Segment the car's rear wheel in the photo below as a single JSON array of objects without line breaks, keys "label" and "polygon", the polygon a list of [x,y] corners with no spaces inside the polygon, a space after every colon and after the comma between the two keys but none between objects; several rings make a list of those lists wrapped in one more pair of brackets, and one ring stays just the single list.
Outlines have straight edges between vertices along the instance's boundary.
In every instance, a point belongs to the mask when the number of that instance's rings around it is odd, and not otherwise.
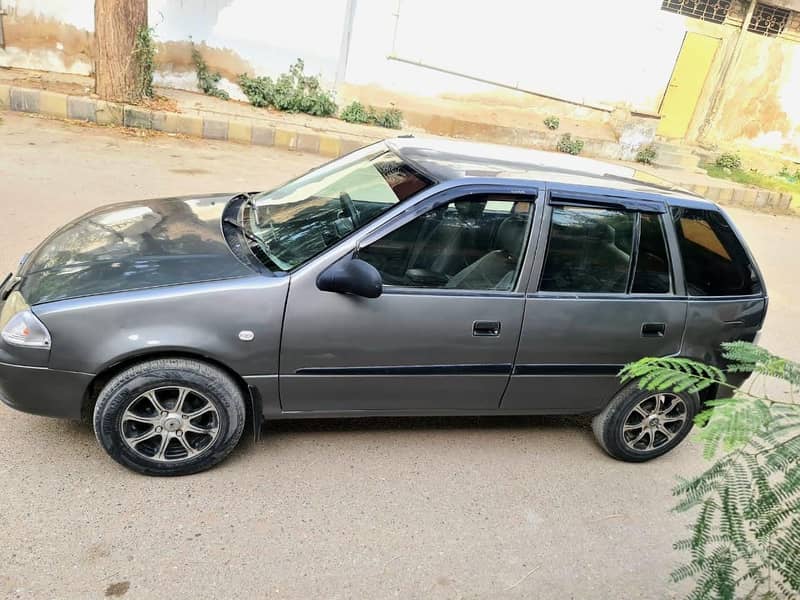
[{"label": "car's rear wheel", "polygon": [[693,425],[693,420],[699,409],[699,400],[695,394],[666,391],[658,392],[643,390],[634,383],[620,390],[602,412],[595,417],[592,424],[594,433],[599,443],[608,454],[617,459],[632,462],[643,462],[660,456],[674,448],[686,437]]},{"label": "car's rear wheel", "polygon": [[128,368],[111,379],[101,391],[94,409],[94,428],[97,439],[110,456],[123,465],[137,472],[149,475],[185,475],[208,469],[223,460],[233,449],[241,437],[245,422],[245,402],[240,388],[227,373],[203,362],[176,358],[147,361]]}]

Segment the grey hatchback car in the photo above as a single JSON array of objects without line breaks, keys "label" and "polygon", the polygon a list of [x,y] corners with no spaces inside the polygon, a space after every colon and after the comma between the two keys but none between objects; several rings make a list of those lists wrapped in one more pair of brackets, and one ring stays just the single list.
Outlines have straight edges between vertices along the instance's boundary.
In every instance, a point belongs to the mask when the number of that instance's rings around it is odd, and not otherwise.
[{"label": "grey hatchback car", "polygon": [[593,414],[598,443],[614,458],[640,462],[668,452],[686,436],[702,403],[717,393],[646,392],[617,378],[621,365],[644,356],[685,356],[721,366],[720,342],[755,339],[764,321],[768,298],[756,264],[730,220],[717,205],[626,168],[574,157],[480,144],[399,138],[374,144],[326,164],[273,191],[150,200],[104,206],[59,229],[22,260],[16,275],[9,275],[0,288],[0,397],[11,407],[35,414],[91,420],[101,446],[122,465],[149,475],[184,475],[211,467],[232,452],[249,420],[257,436],[263,419],[431,415]]}]

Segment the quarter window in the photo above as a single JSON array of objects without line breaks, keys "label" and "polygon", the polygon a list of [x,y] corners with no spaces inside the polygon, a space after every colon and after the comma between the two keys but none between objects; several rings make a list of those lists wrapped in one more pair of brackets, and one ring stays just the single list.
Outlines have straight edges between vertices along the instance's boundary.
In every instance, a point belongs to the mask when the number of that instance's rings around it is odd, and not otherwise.
[{"label": "quarter window", "polygon": [[492,195],[471,197],[454,201],[430,211],[398,228],[379,240],[359,250],[358,256],[375,267],[380,272],[385,284],[405,287],[480,290],[512,290],[516,285],[526,246],[533,198],[522,200],[516,196],[500,196]]},{"label": "quarter window", "polygon": [[670,265],[664,233],[659,215],[650,213],[640,213],[640,236],[633,283],[631,291],[635,293],[669,293],[671,289]]},{"label": "quarter window", "polygon": [[540,287],[541,291],[567,292],[626,293],[631,263],[634,223],[634,213],[610,209],[563,206],[553,207],[547,254]]},{"label": "quarter window", "polygon": [[761,293],[762,287],[756,271],[736,234],[720,212],[714,211],[674,208],[673,213],[683,264],[687,287],[690,294],[696,296],[717,296],[750,295]]}]

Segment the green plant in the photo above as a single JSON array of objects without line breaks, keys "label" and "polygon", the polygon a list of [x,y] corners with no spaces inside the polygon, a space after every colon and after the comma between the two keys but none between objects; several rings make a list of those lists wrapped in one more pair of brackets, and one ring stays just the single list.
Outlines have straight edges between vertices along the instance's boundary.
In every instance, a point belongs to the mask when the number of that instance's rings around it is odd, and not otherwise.
[{"label": "green plant", "polygon": [[751,393],[752,383],[747,389],[731,387],[721,369],[682,358],[646,358],[626,366],[621,373],[622,380],[638,379],[641,387],[651,390],[670,389],[695,393],[711,388],[721,389],[723,398],[706,402],[709,408],[696,417],[706,459],[714,458],[721,449],[725,452],[703,473],[693,479],[681,481],[673,491],[680,500],[675,508],[677,512],[693,511],[696,516],[689,537],[676,542],[674,548],[690,553],[689,561],[672,572],[673,581],[694,578],[694,589],[688,597],[694,599],[771,598],[797,598],[800,593],[800,440],[800,406],[795,399],[800,389],[800,365],[745,341],[722,344],[728,373],[750,373],[779,380],[788,388],[786,400]]},{"label": "green plant", "polygon": [[366,107],[358,101],[354,101],[343,109],[339,117],[346,122],[355,123],[367,123],[387,128],[400,129],[403,116],[401,111],[392,105],[389,109],[378,111],[372,106]]},{"label": "green plant", "polygon": [[742,168],[742,161],[741,157],[737,154],[733,153],[723,153],[715,160],[715,165],[721,168],[725,168],[733,170],[738,170]]},{"label": "green plant", "polygon": [[392,105],[391,107],[385,110],[375,113],[373,117],[374,123],[379,126],[392,129],[400,129],[401,127],[403,115],[401,111]]},{"label": "green plant", "polygon": [[636,162],[637,162],[649,165],[653,163],[657,156],[657,152],[654,144],[649,144],[641,147],[638,151],[635,158]]},{"label": "green plant", "polygon": [[557,144],[557,150],[561,152],[573,155],[578,155],[582,150],[584,146],[584,141],[578,138],[572,138],[570,133],[566,133],[562,135]]},{"label": "green plant", "polygon": [[154,28],[143,26],[137,30],[135,40],[133,52],[133,59],[136,63],[137,75],[137,86],[136,95],[140,98],[152,98],[154,94],[153,86],[154,60],[156,52],[155,45]]},{"label": "green plant", "polygon": [[372,116],[371,111],[367,109],[364,105],[357,101],[354,101],[343,109],[340,114],[340,118],[345,121],[351,123],[361,123],[361,124],[370,122]]},{"label": "green plant", "polygon": [[545,118],[543,122],[547,128],[551,130],[555,130],[559,128],[560,122],[559,118],[551,115]]},{"label": "green plant", "polygon": [[192,42],[191,56],[196,70],[197,82],[197,86],[204,94],[226,100],[230,98],[228,92],[218,87],[218,84],[221,79],[221,73],[211,71],[202,55],[195,45]]},{"label": "green plant", "polygon": [[254,106],[264,107],[270,106],[282,111],[293,112],[300,112],[318,116],[329,116],[335,114],[337,108],[332,93],[323,89],[318,77],[304,74],[304,63],[301,59],[297,59],[288,72],[281,75],[274,81],[269,77],[251,77],[245,73],[240,75],[238,81],[243,92]]},{"label": "green plant", "polygon": [[706,170],[709,176],[732,181],[743,184],[781,192],[787,192],[800,197],[800,177],[793,180],[780,177],[754,173],[748,170],[734,170],[722,168],[713,163],[702,163],[701,167]]},{"label": "green plant", "polygon": [[785,178],[790,178],[791,174],[788,167],[786,165],[782,165],[782,166],[778,174],[778,176]]}]

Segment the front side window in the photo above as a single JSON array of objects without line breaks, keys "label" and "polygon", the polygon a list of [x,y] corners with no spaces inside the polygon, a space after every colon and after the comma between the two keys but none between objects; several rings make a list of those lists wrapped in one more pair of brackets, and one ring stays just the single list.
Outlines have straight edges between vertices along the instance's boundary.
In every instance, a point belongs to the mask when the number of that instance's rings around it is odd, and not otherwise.
[{"label": "front side window", "polygon": [[755,268],[733,229],[727,222],[721,213],[716,211],[681,208],[673,208],[673,215],[681,253],[688,293],[695,296],[718,296],[751,295],[761,293],[762,287]]},{"label": "front side window", "polygon": [[525,252],[533,200],[514,196],[471,196],[453,201],[432,210],[396,229],[379,240],[359,250],[358,257],[374,266],[381,273],[384,284],[418,288],[437,288],[469,290],[513,290],[516,284]]},{"label": "front side window", "polygon": [[607,293],[625,293],[630,270],[634,228],[634,213],[615,209],[563,206],[553,206],[548,246],[540,287],[541,291],[560,292]]},{"label": "front side window", "polygon": [[264,193],[253,198],[250,211],[246,213],[244,225],[259,242],[257,254],[271,270],[288,271],[301,265],[398,204],[433,184],[384,146],[372,146],[312,171],[273,191]]}]

